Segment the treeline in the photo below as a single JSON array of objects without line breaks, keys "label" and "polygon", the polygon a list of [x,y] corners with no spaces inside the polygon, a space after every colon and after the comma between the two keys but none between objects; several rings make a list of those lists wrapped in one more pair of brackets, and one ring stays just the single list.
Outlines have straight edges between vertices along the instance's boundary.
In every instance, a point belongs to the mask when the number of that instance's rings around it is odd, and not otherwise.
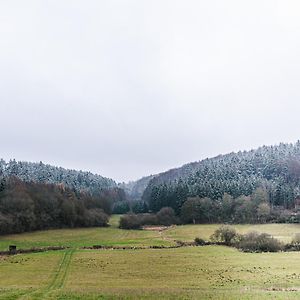
[{"label": "treeline", "polygon": [[222,198],[224,194],[229,194],[235,199],[243,195],[249,196],[259,187],[263,187],[267,191],[270,206],[281,206],[286,209],[290,209],[294,207],[295,201],[300,195],[300,142],[293,144],[281,144],[277,146],[265,146],[255,150],[241,152],[224,155],[194,163],[188,164],[180,168],[171,170],[167,172],[160,174],[151,179],[141,198],[149,205],[149,209],[154,212],[158,211],[163,207],[172,207],[178,215],[180,214],[181,208],[186,199],[190,197],[211,198],[214,202]]},{"label": "treeline", "polygon": [[143,226],[148,225],[161,225],[168,226],[181,223],[180,219],[176,216],[174,211],[172,208],[166,207],[161,209],[158,213],[154,214],[136,214],[130,213],[125,215],[121,217],[119,223],[119,227],[123,229],[141,229]]},{"label": "treeline", "polygon": [[178,214],[172,207],[162,207],[159,212],[147,214],[143,213],[130,213],[123,216],[120,221],[120,228],[129,229],[139,229],[145,225],[165,225],[169,226],[175,224],[190,224],[225,223],[232,224],[277,222],[278,223],[300,223],[300,215],[298,211],[294,210],[288,210],[278,207],[271,207],[268,192],[264,187],[258,187],[251,195],[247,196],[243,195],[235,198],[228,194],[224,194],[222,198],[217,200],[213,200],[207,197],[203,198],[197,197],[189,197],[183,203]]},{"label": "treeline", "polygon": [[236,223],[262,223],[279,221],[280,217],[280,213],[278,216],[277,210],[272,210],[269,203],[269,199],[267,191],[262,188],[258,188],[249,196],[242,195],[237,198],[233,198],[230,194],[224,194],[222,198],[217,201],[215,201],[207,197],[206,198],[194,197],[187,199],[182,206],[180,215],[182,223]]},{"label": "treeline", "polygon": [[111,196],[105,191],[95,196],[85,192],[76,192],[68,188],[61,185],[48,184],[28,182],[24,182],[15,177],[2,177],[0,180],[0,234],[16,233],[53,228],[76,227],[106,226],[108,222],[108,216],[111,212]]},{"label": "treeline", "polygon": [[125,214],[129,212],[137,214],[146,213],[148,213],[149,209],[149,208],[146,202],[142,201],[136,201],[122,200],[113,203],[113,214]]}]

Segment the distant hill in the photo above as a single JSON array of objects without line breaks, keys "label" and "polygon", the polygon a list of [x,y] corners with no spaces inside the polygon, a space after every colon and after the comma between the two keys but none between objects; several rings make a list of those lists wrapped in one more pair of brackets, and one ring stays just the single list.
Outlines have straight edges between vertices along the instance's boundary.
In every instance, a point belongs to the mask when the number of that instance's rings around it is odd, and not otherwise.
[{"label": "distant hill", "polygon": [[98,193],[105,190],[116,188],[117,184],[114,180],[98,175],[87,172],[65,169],[61,167],[57,167],[42,163],[43,162],[37,163],[27,162],[12,160],[6,162],[2,159],[0,162],[0,176],[11,177],[15,176],[23,181],[28,182],[51,184],[61,184],[75,191],[87,191],[91,193]]},{"label": "distant hill", "polygon": [[129,200],[133,201],[137,201],[140,200],[144,192],[150,181],[150,180],[154,178],[154,175],[149,175],[151,176],[147,176],[135,181],[131,181],[127,183],[123,183],[119,184],[119,187],[123,189],[125,192]]},{"label": "distant hill", "polygon": [[235,197],[243,195],[250,195],[257,187],[262,186],[268,190],[270,200],[270,204],[283,206],[288,208],[293,206],[296,198],[300,196],[300,141],[294,144],[281,144],[274,146],[264,146],[254,150],[227,154],[204,160],[187,164],[179,168],[173,169],[155,176],[150,180],[142,196],[143,200],[147,202],[151,210],[157,211],[164,206],[172,206],[177,212],[185,199],[191,196],[208,197],[215,200],[221,199],[225,192]]}]

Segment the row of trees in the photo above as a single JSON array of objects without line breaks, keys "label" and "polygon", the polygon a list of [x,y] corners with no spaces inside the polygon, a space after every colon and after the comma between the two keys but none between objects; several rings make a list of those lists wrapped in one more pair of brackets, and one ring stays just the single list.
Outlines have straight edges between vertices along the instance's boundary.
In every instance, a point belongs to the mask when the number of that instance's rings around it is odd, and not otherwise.
[{"label": "row of trees", "polygon": [[138,201],[130,201],[127,200],[123,201],[119,201],[114,203],[113,206],[113,214],[125,214],[131,212],[137,214],[143,213],[147,213],[149,210],[148,206],[146,202],[140,200]]},{"label": "row of trees", "polygon": [[170,207],[161,208],[159,212],[150,214],[135,214],[131,213],[126,215],[121,218],[120,227],[128,229],[137,229],[144,225],[161,225],[184,224],[192,223],[196,224],[207,223],[229,223],[233,224],[244,223],[286,222],[300,222],[299,214],[276,207],[271,207],[268,193],[265,188],[259,187],[249,196],[240,196],[235,198],[228,194],[224,194],[222,198],[217,200],[213,200],[207,197],[203,198],[199,197],[190,197],[183,203],[179,215]]},{"label": "row of trees", "polygon": [[123,229],[140,229],[143,227],[141,226],[150,225],[160,225],[169,226],[175,224],[180,224],[180,219],[176,216],[174,211],[172,208],[166,207],[161,209],[158,213],[154,214],[132,214],[134,213],[127,214],[121,217],[120,220],[119,227]]},{"label": "row of trees", "polygon": [[88,193],[79,192],[75,192],[61,185],[46,184],[29,182],[31,183],[24,182],[15,177],[5,177],[0,179],[0,234],[15,233],[52,228],[96,226],[106,226],[108,222],[108,215],[111,211],[111,204],[109,199],[105,193],[95,196]]},{"label": "row of trees", "polygon": [[222,199],[215,201],[208,198],[193,197],[188,199],[184,203],[181,209],[181,219],[183,223],[263,223],[269,221],[274,218],[274,214],[271,214],[271,208],[269,202],[268,194],[266,190],[262,188],[258,188],[253,192],[251,196],[239,196],[237,199],[228,194],[223,195]]}]

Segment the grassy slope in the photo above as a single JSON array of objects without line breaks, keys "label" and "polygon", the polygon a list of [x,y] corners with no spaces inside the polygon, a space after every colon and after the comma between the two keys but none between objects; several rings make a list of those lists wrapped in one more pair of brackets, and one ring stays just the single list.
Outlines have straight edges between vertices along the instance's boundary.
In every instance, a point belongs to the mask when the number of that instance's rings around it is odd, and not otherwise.
[{"label": "grassy slope", "polygon": [[[101,299],[100,294],[105,299],[163,299],[186,298],[206,299],[300,299],[299,277],[300,278],[299,252],[289,253],[269,253],[255,254],[243,253],[231,248],[217,246],[195,247],[187,247],[175,249],[117,250],[77,250],[81,246],[97,244],[122,245],[148,245],[170,243],[169,239],[193,240],[195,236],[207,237],[220,225],[189,225],[172,228],[160,234],[155,232],[121,230],[117,228],[118,216],[111,219],[112,226],[108,228],[74,229],[55,230],[0,237],[0,248],[4,249],[9,244],[15,243],[20,247],[57,245],[59,244],[72,246],[70,250],[21,255],[10,257],[0,258],[0,299]],[[265,225],[242,225],[234,226],[241,232],[253,230],[268,232],[285,241],[290,240],[296,232],[300,232],[300,226],[290,224],[269,224]]]}]

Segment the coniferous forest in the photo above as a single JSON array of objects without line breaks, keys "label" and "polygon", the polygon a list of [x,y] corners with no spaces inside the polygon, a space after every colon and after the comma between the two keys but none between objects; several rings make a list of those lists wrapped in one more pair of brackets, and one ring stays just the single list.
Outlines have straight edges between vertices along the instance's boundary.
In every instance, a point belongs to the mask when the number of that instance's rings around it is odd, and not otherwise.
[{"label": "coniferous forest", "polygon": [[162,207],[169,206],[179,213],[182,206],[188,197],[193,197],[208,198],[214,201],[221,200],[226,193],[235,199],[242,196],[250,196],[257,188],[261,188],[265,190],[267,195],[266,199],[271,207],[278,206],[288,209],[294,208],[296,199],[300,196],[300,142],[293,144],[281,144],[277,146],[264,146],[255,150],[233,153],[185,165],[180,168],[167,171],[156,176],[150,181],[141,198],[148,203],[151,211],[159,211]]}]

